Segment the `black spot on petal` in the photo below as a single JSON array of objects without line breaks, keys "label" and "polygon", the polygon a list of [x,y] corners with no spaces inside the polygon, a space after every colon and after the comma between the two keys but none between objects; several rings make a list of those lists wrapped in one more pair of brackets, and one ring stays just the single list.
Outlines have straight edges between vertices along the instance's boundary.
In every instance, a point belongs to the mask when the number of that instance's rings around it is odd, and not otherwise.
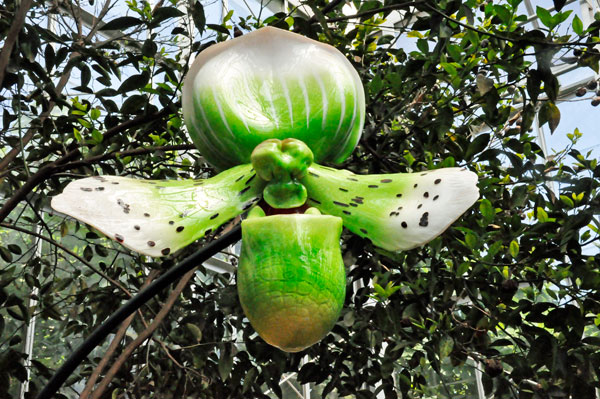
[{"label": "black spot on petal", "polygon": [[123,236],[119,234],[115,234],[115,239],[120,243],[124,242],[124,238]]},{"label": "black spot on petal", "polygon": [[352,181],[353,181],[357,182],[358,180],[358,179],[350,177],[347,177],[347,180]]},{"label": "black spot on petal", "polygon": [[147,242],[148,246],[153,247],[155,246],[155,242],[153,241],[149,241]]},{"label": "black spot on petal", "polygon": [[355,203],[352,202],[348,204],[353,207],[357,207],[359,206]]},{"label": "black spot on petal", "polygon": [[311,171],[309,171],[309,174],[314,177],[318,178],[321,177],[317,174]]},{"label": "black spot on petal", "polygon": [[343,192],[348,192],[348,190],[344,188],[340,187],[339,190]]},{"label": "black spot on petal", "polygon": [[217,213],[213,215],[209,218],[212,220],[218,217],[220,215]]},{"label": "black spot on petal", "polygon": [[170,252],[170,248],[165,248],[161,250],[161,253],[164,255],[168,255]]},{"label": "black spot on petal", "polygon": [[378,185],[377,185],[371,184],[373,185],[368,185],[369,188],[378,188]]},{"label": "black spot on petal", "polygon": [[428,198],[429,197],[429,193],[427,192],[426,192],[422,195],[426,198]]},{"label": "black spot on petal", "polygon": [[422,206],[422,204],[419,204],[417,207],[417,209],[420,209]]},{"label": "black spot on petal", "polygon": [[248,186],[246,187],[242,190],[240,191],[238,195],[241,196],[249,190],[252,187]]},{"label": "black spot on petal", "polygon": [[176,232],[178,232],[178,233],[184,230],[184,226],[179,226],[176,228]]},{"label": "black spot on petal", "polygon": [[247,186],[256,176],[256,174],[253,174],[245,183]]},{"label": "black spot on petal", "polygon": [[413,187],[416,188],[417,188],[418,184],[416,182]]},{"label": "black spot on petal", "polygon": [[97,187],[94,189],[97,191],[103,191],[105,188],[101,186]]},{"label": "black spot on petal", "polygon": [[207,229],[204,234],[207,235],[209,235],[212,231],[212,229]]},{"label": "black spot on petal", "polygon": [[113,180],[112,184],[114,185],[118,185],[120,183],[118,182],[114,182]]},{"label": "black spot on petal", "polygon": [[361,228],[360,231],[364,234],[368,234],[367,230],[363,228]]},{"label": "black spot on petal", "polygon": [[343,213],[349,215],[351,215],[351,212],[349,211],[343,210]]},{"label": "black spot on petal", "polygon": [[398,198],[401,198],[403,194],[401,193],[400,193],[396,194],[397,199]]},{"label": "black spot on petal", "polygon": [[134,225],[134,229],[138,231],[140,230],[140,226],[138,225]]},{"label": "black spot on petal", "polygon": [[439,197],[439,195],[435,195],[433,198],[434,201],[438,199]]},{"label": "black spot on petal", "polygon": [[349,207],[349,205],[348,204],[336,201],[333,201],[333,204],[338,205],[336,206]]},{"label": "black spot on petal", "polygon": [[419,226],[426,227],[428,224],[428,217],[429,213],[428,212],[424,212],[420,219],[419,224]]},{"label": "black spot on petal", "polygon": [[383,179],[379,182],[384,183],[391,183],[392,181],[392,179]]},{"label": "black spot on petal", "polygon": [[145,218],[146,217],[150,217],[150,214],[148,213],[144,213]]},{"label": "black spot on petal", "polygon": [[404,220],[401,224],[401,225],[403,228],[407,228],[408,226],[406,222]]},{"label": "black spot on petal", "polygon": [[80,189],[85,192],[89,192],[93,191],[92,188],[85,187],[81,187]]},{"label": "black spot on petal", "polygon": [[317,204],[321,204],[321,202],[315,199],[309,198],[307,199]]},{"label": "black spot on petal", "polygon": [[441,178],[440,180],[439,178],[435,180],[434,183],[435,184],[439,184],[441,182]]},{"label": "black spot on petal", "polygon": [[173,225],[175,222],[171,220],[172,221],[167,222],[170,224],[168,225]]},{"label": "black spot on petal", "polygon": [[244,175],[242,175],[238,177],[235,181],[236,182],[240,181],[241,180],[246,176]]}]

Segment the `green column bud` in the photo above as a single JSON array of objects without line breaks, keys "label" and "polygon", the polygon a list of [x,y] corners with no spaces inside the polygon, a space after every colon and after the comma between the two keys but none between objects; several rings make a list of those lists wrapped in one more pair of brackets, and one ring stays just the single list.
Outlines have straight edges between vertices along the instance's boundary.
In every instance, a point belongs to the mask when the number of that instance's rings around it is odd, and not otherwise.
[{"label": "green column bud", "polygon": [[269,139],[258,145],[254,150],[251,157],[252,164],[258,176],[267,183],[264,192],[264,198],[267,203],[274,208],[292,208],[301,206],[306,202],[307,196],[306,188],[298,181],[307,175],[309,168],[313,161],[313,154],[309,147],[301,141],[296,139],[287,139],[283,140]]}]

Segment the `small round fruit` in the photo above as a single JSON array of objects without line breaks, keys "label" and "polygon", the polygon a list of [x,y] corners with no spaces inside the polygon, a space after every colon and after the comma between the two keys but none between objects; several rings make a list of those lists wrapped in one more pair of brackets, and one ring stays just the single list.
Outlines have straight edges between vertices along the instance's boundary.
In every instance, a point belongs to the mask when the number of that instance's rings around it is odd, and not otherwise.
[{"label": "small round fruit", "polygon": [[192,65],[183,86],[183,114],[190,136],[207,161],[219,169],[225,169],[241,163],[249,163],[253,149],[267,139],[296,138],[307,144],[314,154],[316,162],[341,162],[349,156],[360,138],[365,115],[365,95],[359,76],[345,56],[333,47],[281,29],[267,27],[210,47],[200,53]]}]

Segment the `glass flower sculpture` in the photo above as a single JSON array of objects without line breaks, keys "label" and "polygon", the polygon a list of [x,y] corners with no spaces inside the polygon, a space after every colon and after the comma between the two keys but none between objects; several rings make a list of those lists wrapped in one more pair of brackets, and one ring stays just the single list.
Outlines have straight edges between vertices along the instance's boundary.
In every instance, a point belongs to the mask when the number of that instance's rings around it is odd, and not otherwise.
[{"label": "glass flower sculpture", "polygon": [[344,301],[346,278],[340,248],[342,226],[388,251],[406,250],[425,244],[440,234],[475,202],[479,195],[476,175],[466,169],[450,168],[403,174],[360,175],[319,165],[323,162],[338,163],[346,159],[358,143],[365,118],[365,96],[358,74],[342,54],[332,47],[283,30],[267,27],[206,49],[194,61],[183,87],[183,114],[189,134],[207,161],[222,172],[207,180],[142,180],[113,176],[95,176],[71,182],[52,202],[53,208],[89,224],[130,249],[154,257],[168,255],[204,236],[238,215],[249,212],[242,224],[242,247],[237,279],[240,302],[251,324],[265,341],[285,351],[299,351],[321,340],[337,321]]}]

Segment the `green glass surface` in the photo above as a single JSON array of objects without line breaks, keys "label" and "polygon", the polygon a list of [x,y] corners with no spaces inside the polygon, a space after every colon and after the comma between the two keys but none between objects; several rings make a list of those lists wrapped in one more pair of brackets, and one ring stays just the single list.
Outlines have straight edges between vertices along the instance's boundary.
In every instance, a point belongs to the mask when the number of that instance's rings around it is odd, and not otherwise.
[{"label": "green glass surface", "polygon": [[365,99],[363,87],[358,75],[348,60],[336,48],[287,31],[271,27],[265,27],[249,34],[212,46],[200,53],[190,69],[183,87],[183,107],[184,119],[193,142],[211,164],[220,169],[226,169],[240,163],[249,163],[251,154],[256,146],[269,138],[296,138],[306,143],[312,150],[317,161],[341,162],[349,156],[360,138],[365,115]]},{"label": "green glass surface", "polygon": [[242,221],[242,249],[237,277],[240,301],[246,315],[254,328],[267,343],[289,352],[297,352],[321,340],[332,328],[339,316],[345,298],[345,272],[340,249],[340,236],[342,229],[342,219],[333,216],[321,215],[314,211],[309,214],[276,215],[264,217],[256,216]]},{"label": "green glass surface", "polygon": [[407,250],[427,243],[443,232],[459,217],[472,206],[479,196],[477,185],[477,175],[463,168],[445,168],[413,173],[357,175],[348,171],[329,168],[313,164],[304,178],[300,180],[308,192],[308,205],[318,208],[321,212],[341,217],[346,228],[358,235],[371,240],[373,244],[387,250],[394,251]]}]

